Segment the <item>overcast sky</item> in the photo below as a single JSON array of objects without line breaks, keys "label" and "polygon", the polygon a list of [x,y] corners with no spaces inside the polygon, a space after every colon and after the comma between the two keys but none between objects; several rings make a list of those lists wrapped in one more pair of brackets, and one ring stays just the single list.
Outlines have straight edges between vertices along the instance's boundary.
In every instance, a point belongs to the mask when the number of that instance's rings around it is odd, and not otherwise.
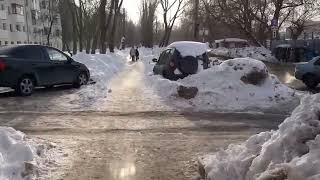
[{"label": "overcast sky", "polygon": [[136,23],[139,21],[140,12],[141,0],[124,0],[123,2],[123,6],[126,10],[128,14],[129,19],[130,19]]}]

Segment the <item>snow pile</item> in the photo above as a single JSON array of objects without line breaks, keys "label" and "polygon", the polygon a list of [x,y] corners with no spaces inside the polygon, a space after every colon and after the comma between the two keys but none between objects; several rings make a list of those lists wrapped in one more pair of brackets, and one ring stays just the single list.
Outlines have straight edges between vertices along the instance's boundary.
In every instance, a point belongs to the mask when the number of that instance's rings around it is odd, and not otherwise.
[{"label": "snow pile", "polygon": [[[202,71],[197,74],[190,76],[176,82],[165,79],[161,76],[151,76],[149,81],[151,86],[157,91],[159,95],[167,100],[168,104],[181,108],[190,108],[193,110],[235,111],[277,109],[279,107],[288,108],[289,112],[297,103],[298,99],[295,94],[295,91],[280,83],[276,76],[272,75],[269,75],[265,64],[260,61],[249,58],[238,58],[225,61],[219,65],[216,65],[209,69]],[[179,86],[192,87],[197,87],[199,91],[195,98],[187,100],[177,97],[177,89]],[[257,72],[263,75],[258,83],[252,83],[246,81],[253,77],[249,77],[251,72]]]},{"label": "snow pile", "polygon": [[244,42],[244,43],[249,41],[243,39],[237,38],[227,38],[223,39],[215,40],[215,43],[228,42]]},{"label": "snow pile", "polygon": [[221,48],[213,49],[209,52],[214,56],[219,56],[227,58],[237,58],[248,57],[259,60],[263,61],[272,62],[278,62],[276,58],[272,55],[271,51],[263,47],[255,47],[235,48],[229,48],[231,49],[225,48]]},{"label": "snow pile", "polygon": [[209,48],[207,44],[198,42],[188,41],[177,41],[179,42],[175,42],[169,45],[168,48],[176,48],[180,53],[182,57],[189,56],[191,56],[196,57],[201,55],[205,53]]},{"label": "snow pile", "polygon": [[208,155],[201,160],[207,174],[207,179],[212,180],[228,180],[230,179],[245,180],[290,179],[288,180],[316,180],[320,179],[320,94],[308,96],[303,99],[300,105],[293,111],[292,115],[283,122],[276,131],[264,132],[249,138],[245,143],[238,145],[230,145],[227,150],[223,150],[213,155]]},{"label": "snow pile", "polygon": [[12,128],[0,127],[0,180],[18,180],[29,179],[32,175],[32,170],[29,162],[33,161],[34,157],[34,152],[32,148],[25,140],[25,136],[22,132],[16,131]]},{"label": "snow pile", "polygon": [[62,102],[61,107],[75,109],[88,109],[92,108],[95,109],[101,106],[107,96],[109,89],[109,83],[125,66],[128,54],[126,49],[126,51],[116,51],[115,53],[99,54],[90,54],[80,53],[73,56],[74,60],[84,64],[89,68],[91,75],[91,79],[96,83],[84,86],[72,93],[67,95],[61,96],[61,99],[57,99],[57,103]]}]

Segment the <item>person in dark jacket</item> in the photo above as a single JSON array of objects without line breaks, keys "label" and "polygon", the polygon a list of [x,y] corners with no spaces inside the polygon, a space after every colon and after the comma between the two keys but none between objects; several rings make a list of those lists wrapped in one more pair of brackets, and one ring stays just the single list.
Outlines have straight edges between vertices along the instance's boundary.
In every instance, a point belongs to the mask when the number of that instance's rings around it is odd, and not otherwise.
[{"label": "person in dark jacket", "polygon": [[136,61],[139,60],[139,53],[138,46],[135,50],[135,53]]}]

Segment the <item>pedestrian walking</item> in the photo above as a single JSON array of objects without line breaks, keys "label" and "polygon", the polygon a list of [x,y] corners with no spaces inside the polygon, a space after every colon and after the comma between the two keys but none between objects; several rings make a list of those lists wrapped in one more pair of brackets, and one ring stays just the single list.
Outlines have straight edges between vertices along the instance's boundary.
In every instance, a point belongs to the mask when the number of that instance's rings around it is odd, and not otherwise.
[{"label": "pedestrian walking", "polygon": [[137,62],[139,59],[139,53],[138,46],[135,50],[135,56]]},{"label": "pedestrian walking", "polygon": [[135,57],[136,53],[134,46],[132,46],[132,48],[130,50],[130,56],[133,63],[135,61]]}]

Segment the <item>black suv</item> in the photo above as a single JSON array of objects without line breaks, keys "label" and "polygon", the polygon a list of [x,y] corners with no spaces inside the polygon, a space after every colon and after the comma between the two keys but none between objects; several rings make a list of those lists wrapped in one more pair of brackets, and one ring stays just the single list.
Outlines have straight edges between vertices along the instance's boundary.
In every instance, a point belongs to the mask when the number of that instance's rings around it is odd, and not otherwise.
[{"label": "black suv", "polygon": [[15,89],[18,94],[25,96],[31,95],[33,92],[35,87],[43,86],[44,87],[51,87],[55,85],[70,84],[77,88],[88,83],[90,76],[89,70],[85,65],[75,61],[70,57],[61,51],[52,47],[37,45],[19,45],[15,46],[6,46],[0,48],[0,87],[9,87]]},{"label": "black suv", "polygon": [[[159,74],[166,78],[170,80],[176,80],[181,79],[189,75],[197,73],[199,65],[199,61],[203,67],[203,69],[205,69],[209,68],[209,58],[206,52],[201,55],[196,57],[192,56],[188,56],[182,57],[181,54],[177,48],[171,47],[172,48],[168,48],[161,53],[159,59],[153,59],[153,62],[157,62],[153,69],[154,74]],[[175,74],[175,72],[177,68],[180,72],[179,73]]]}]

